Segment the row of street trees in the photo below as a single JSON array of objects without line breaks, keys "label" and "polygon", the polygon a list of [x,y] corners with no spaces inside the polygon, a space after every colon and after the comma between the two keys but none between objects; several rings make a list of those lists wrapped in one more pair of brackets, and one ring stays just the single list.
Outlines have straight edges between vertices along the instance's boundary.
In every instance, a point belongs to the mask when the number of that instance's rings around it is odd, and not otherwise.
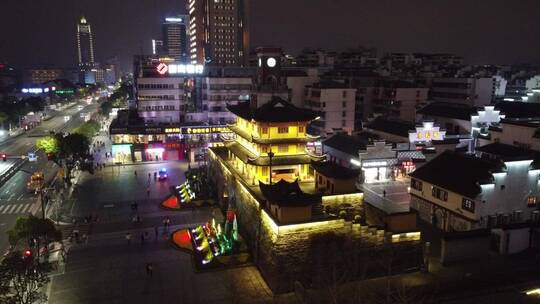
[{"label": "row of street trees", "polygon": [[[90,142],[90,137],[86,135],[94,130],[92,126],[86,127],[78,133],[65,134],[61,133],[54,133],[48,136],[42,138],[37,141],[36,146],[47,154],[49,158],[62,168],[64,168],[65,173],[64,175],[65,181],[69,186],[71,183],[71,178],[73,170],[77,168],[83,171],[89,172],[93,174],[93,159],[89,152]],[[96,132],[94,131],[92,135]]]},{"label": "row of street trees", "polygon": [[129,79],[122,82],[122,84],[105,100],[100,101],[100,113],[104,116],[108,116],[111,112],[113,108],[127,108],[129,99],[133,99],[133,82]]}]

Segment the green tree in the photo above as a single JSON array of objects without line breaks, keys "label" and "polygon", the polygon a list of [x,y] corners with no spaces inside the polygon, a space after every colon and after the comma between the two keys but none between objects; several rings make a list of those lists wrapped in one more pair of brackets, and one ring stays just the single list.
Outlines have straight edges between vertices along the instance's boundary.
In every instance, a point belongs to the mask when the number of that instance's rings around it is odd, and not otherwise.
[{"label": "green tree", "polygon": [[81,134],[86,136],[88,138],[93,138],[95,133],[99,131],[100,127],[100,125],[97,121],[93,120],[89,120],[74,130],[73,133]]},{"label": "green tree", "polygon": [[13,228],[7,231],[9,243],[15,247],[22,240],[24,240],[28,246],[39,244],[43,244],[47,245],[52,241],[60,241],[62,237],[61,231],[58,230],[50,219],[43,219],[31,215],[28,217],[22,217],[18,218]]},{"label": "green tree", "polygon": [[18,251],[14,251],[4,258],[0,265],[0,303],[26,304],[41,303],[45,303],[47,298],[42,288],[50,281],[48,274],[51,270],[49,263],[36,263],[32,257],[24,257],[22,253]]},{"label": "green tree", "polygon": [[71,184],[71,176],[73,169],[78,168],[84,171],[87,171],[93,174],[93,166],[89,151],[90,141],[88,137],[82,134],[73,133],[65,136],[56,134],[60,140],[59,151],[56,156],[57,162],[65,167],[66,174],[65,175],[65,179],[68,184]]},{"label": "green tree", "polygon": [[48,154],[54,154],[58,153],[59,149],[59,144],[58,139],[55,135],[50,135],[37,140],[36,145],[38,148],[44,151]]},{"label": "green tree", "polygon": [[110,114],[112,110],[112,102],[108,100],[104,101],[100,104],[100,111],[102,115],[108,117]]},{"label": "green tree", "polygon": [[86,171],[93,174],[93,164],[91,156],[89,153],[90,140],[86,135],[79,133],[73,133],[66,135],[57,132],[56,134],[49,136],[55,139],[48,139],[48,141],[42,142],[38,139],[37,144],[38,148],[51,151],[50,153],[54,153],[52,160],[65,169],[65,181],[68,185],[71,184],[71,177],[73,170],[77,168],[83,171]]}]

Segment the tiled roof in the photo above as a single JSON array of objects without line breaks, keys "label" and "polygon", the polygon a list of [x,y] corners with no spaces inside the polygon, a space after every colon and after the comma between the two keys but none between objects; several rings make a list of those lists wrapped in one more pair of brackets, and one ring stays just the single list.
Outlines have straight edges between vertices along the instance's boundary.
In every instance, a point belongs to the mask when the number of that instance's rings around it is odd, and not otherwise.
[{"label": "tiled roof", "polygon": [[[262,155],[258,157],[250,151],[246,149],[240,144],[235,142],[227,144],[226,143],[226,147],[237,157],[245,163],[248,163],[257,166],[270,166],[270,159],[267,155]],[[317,161],[322,159],[317,157],[306,154],[301,154],[299,155],[295,155],[277,156],[277,155],[272,158],[272,165],[278,166],[281,165],[288,165],[309,164],[313,160]]]},{"label": "tiled roof", "polygon": [[477,109],[474,107],[469,105],[456,103],[444,102],[432,102],[416,112],[419,114],[430,116],[443,117],[452,118],[461,120],[465,120],[469,121],[471,119],[471,115],[475,115],[477,113]]},{"label": "tiled roof", "polygon": [[540,103],[518,102],[512,102],[504,101],[496,104],[495,108],[505,114],[505,118],[540,118]]},{"label": "tiled roof", "polygon": [[341,166],[329,161],[322,162],[312,162],[312,167],[319,173],[329,178],[342,179],[350,179],[358,177],[360,170],[355,170]]},{"label": "tiled roof", "polygon": [[[470,198],[474,198],[481,193],[481,184],[493,183],[493,178],[492,173],[504,171],[505,167],[504,163],[494,160],[483,159],[473,156],[451,151],[446,151],[438,156],[410,174],[411,177],[424,181]],[[431,195],[430,192],[425,195]]]},{"label": "tiled roof", "polygon": [[405,121],[394,119],[390,119],[379,117],[368,124],[366,128],[375,130],[408,138],[410,130],[415,130],[416,125],[412,123]]},{"label": "tiled roof", "polygon": [[248,121],[254,120],[258,122],[305,122],[313,120],[318,116],[314,112],[306,109],[302,109],[295,106],[293,104],[278,97],[274,97],[269,102],[255,109],[250,107],[250,102],[245,102],[227,106],[228,110],[234,114]]},{"label": "tiled roof", "polygon": [[263,195],[270,203],[274,203],[280,206],[295,207],[303,207],[321,203],[321,196],[306,193],[301,190],[297,180],[293,182],[288,182],[283,179],[271,185],[260,182],[259,185],[261,191]]},{"label": "tiled roof", "polygon": [[369,139],[366,137],[354,136],[343,134],[338,133],[327,139],[322,142],[323,146],[324,145],[343,152],[353,156],[357,157],[359,152],[358,151],[362,149],[365,149],[367,144],[369,143]]},{"label": "tiled roof", "polygon": [[274,138],[266,139],[253,136],[246,131],[240,128],[235,125],[229,125],[229,129],[239,136],[251,142],[259,144],[275,144],[298,143],[306,143],[316,141],[319,137],[304,137],[298,138],[300,137],[286,138]]},{"label": "tiled roof", "polygon": [[528,149],[521,148],[516,146],[498,143],[492,143],[490,144],[476,148],[476,150],[485,153],[489,154],[500,159],[504,161],[509,161],[530,160],[534,159],[538,152]]},{"label": "tiled roof", "polygon": [[331,81],[325,81],[321,82],[315,83],[311,86],[314,88],[327,89],[346,89],[350,88],[347,84],[339,82]]}]

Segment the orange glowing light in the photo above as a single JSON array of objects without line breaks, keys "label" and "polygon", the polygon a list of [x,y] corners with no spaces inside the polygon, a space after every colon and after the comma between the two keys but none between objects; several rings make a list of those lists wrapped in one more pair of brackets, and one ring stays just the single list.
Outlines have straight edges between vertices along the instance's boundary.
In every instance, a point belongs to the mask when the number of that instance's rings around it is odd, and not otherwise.
[{"label": "orange glowing light", "polygon": [[189,250],[192,251],[193,249],[191,240],[191,236],[187,229],[183,229],[177,231],[173,233],[172,239],[174,244],[183,249]]},{"label": "orange glowing light", "polygon": [[180,209],[180,205],[177,197],[173,195],[168,198],[164,200],[161,204],[164,207],[170,209]]}]

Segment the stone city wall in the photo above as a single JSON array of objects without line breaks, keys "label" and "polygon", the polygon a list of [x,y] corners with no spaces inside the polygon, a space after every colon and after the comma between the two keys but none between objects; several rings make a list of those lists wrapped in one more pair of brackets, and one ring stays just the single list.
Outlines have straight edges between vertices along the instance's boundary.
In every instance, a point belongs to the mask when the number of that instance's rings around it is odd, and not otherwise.
[{"label": "stone city wall", "polygon": [[[221,203],[223,207],[230,205],[236,209],[239,231],[247,243],[251,251],[254,261],[268,285],[276,293],[288,292],[293,290],[295,281],[310,281],[310,259],[321,254],[325,254],[325,247],[314,246],[314,239],[330,234],[332,238],[342,238],[347,240],[347,246],[356,248],[363,247],[365,257],[378,258],[370,248],[401,245],[414,250],[413,256],[407,256],[406,267],[393,267],[399,271],[420,266],[421,259],[420,240],[420,233],[393,235],[382,230],[356,224],[337,217],[321,221],[300,224],[279,226],[260,205],[248,188],[243,185],[237,175],[216,155],[211,155],[212,160],[209,166],[210,174],[218,186],[218,197],[225,197]],[[326,198],[326,203],[331,204],[345,203],[346,195]],[[361,204],[361,196],[353,194],[351,202],[354,205]],[[371,271],[368,277],[384,274],[384,271]],[[370,265],[377,265],[370,260]],[[358,278],[353,275],[352,279]]]}]

